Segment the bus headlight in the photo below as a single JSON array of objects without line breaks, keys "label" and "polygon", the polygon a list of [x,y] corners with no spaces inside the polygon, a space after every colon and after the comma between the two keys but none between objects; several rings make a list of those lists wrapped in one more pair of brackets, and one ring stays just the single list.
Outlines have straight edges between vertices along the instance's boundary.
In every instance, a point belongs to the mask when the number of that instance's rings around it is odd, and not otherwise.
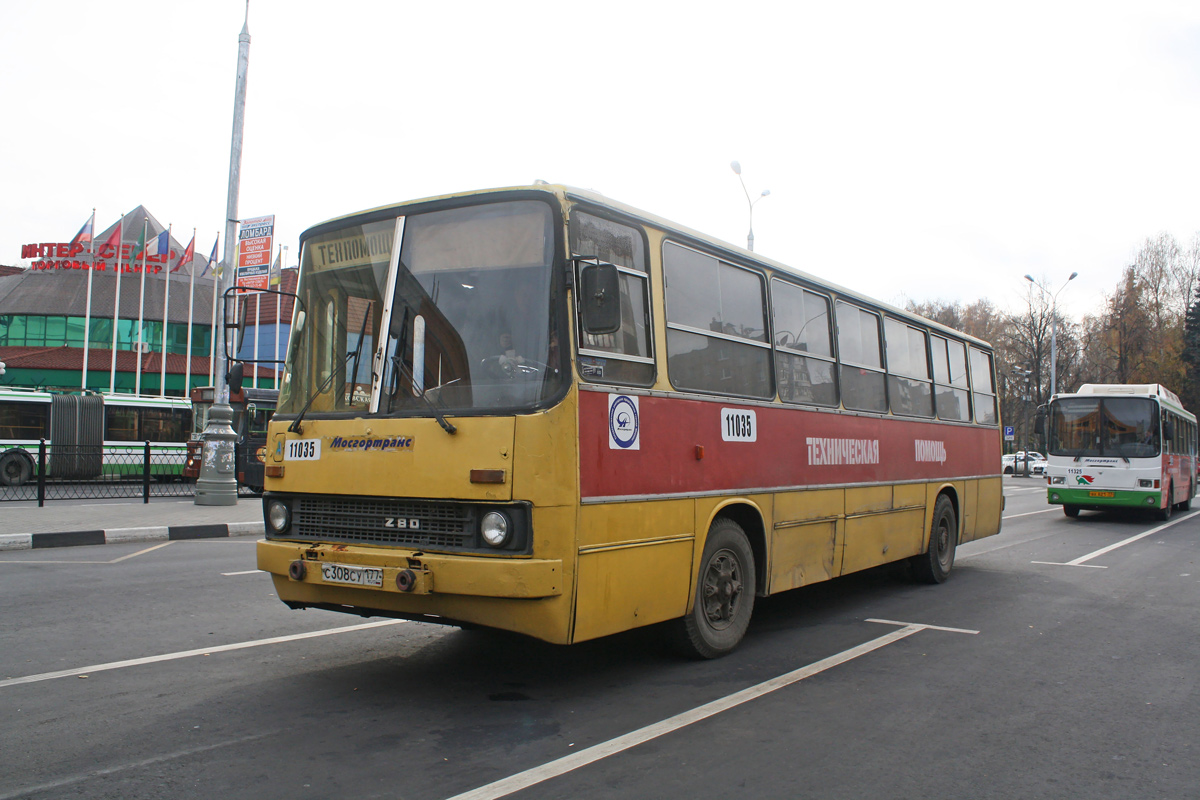
[{"label": "bus headlight", "polygon": [[290,510],[285,502],[280,500],[274,499],[268,502],[266,518],[268,525],[274,533],[284,533],[288,529],[290,522]]},{"label": "bus headlight", "polygon": [[1151,488],[1153,484],[1153,479],[1139,479],[1138,483],[1140,488]]},{"label": "bus headlight", "polygon": [[509,541],[511,526],[506,515],[497,511],[490,511],[482,517],[480,525],[480,533],[485,543],[492,547],[502,547]]}]

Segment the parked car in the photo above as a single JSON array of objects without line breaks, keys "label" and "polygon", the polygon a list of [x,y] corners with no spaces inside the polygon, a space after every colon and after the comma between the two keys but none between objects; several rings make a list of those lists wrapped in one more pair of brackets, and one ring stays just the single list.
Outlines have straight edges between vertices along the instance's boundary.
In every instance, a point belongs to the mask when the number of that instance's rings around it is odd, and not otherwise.
[{"label": "parked car", "polygon": [[1047,461],[1043,455],[1035,451],[1020,451],[1016,453],[1002,456],[1002,474],[1026,474],[1026,461],[1028,468],[1028,474],[1041,476],[1045,474]]}]

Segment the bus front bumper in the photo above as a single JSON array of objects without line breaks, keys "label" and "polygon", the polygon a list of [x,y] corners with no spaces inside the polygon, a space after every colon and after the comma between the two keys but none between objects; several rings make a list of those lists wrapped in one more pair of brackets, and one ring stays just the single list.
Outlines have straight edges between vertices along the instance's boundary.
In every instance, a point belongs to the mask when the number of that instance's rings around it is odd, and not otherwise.
[{"label": "bus front bumper", "polygon": [[[282,600],[290,599],[284,594],[320,595],[322,589],[395,593],[399,595],[469,596],[518,599],[532,599],[558,596],[563,593],[562,560],[496,558],[431,554],[418,551],[343,545],[261,540],[257,543],[257,569],[272,573]],[[352,569],[336,571],[342,575],[356,574],[354,568],[369,568],[382,571],[382,585],[358,585],[326,579],[322,565],[336,565]],[[284,591],[289,586],[297,591]]]},{"label": "bus front bumper", "polygon": [[1162,491],[1124,490],[1102,490],[1081,488],[1077,489],[1051,486],[1048,490],[1048,503],[1055,504],[1077,506],[1084,508],[1092,508],[1115,507],[1155,509],[1162,507]]}]

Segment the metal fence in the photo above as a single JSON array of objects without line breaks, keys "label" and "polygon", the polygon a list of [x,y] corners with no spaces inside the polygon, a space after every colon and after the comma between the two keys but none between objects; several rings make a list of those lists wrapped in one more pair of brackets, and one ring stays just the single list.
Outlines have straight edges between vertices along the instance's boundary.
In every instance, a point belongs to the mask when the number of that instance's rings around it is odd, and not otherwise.
[{"label": "metal fence", "polygon": [[148,442],[109,447],[93,445],[57,445],[41,440],[28,481],[17,485],[0,485],[0,501],[35,500],[40,507],[48,500],[141,497],[146,504],[151,497],[194,496],[195,482],[182,475],[187,453],[178,446],[153,446]]}]

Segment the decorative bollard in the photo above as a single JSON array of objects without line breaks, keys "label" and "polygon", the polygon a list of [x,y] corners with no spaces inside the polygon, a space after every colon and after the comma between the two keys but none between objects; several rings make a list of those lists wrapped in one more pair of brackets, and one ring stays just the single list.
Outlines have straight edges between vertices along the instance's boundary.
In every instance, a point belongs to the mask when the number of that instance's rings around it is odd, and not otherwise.
[{"label": "decorative bollard", "polygon": [[201,472],[196,482],[194,505],[237,505],[237,482],[235,472],[235,445],[237,436],[232,428],[233,410],[228,404],[218,403],[210,409],[203,441]]}]

